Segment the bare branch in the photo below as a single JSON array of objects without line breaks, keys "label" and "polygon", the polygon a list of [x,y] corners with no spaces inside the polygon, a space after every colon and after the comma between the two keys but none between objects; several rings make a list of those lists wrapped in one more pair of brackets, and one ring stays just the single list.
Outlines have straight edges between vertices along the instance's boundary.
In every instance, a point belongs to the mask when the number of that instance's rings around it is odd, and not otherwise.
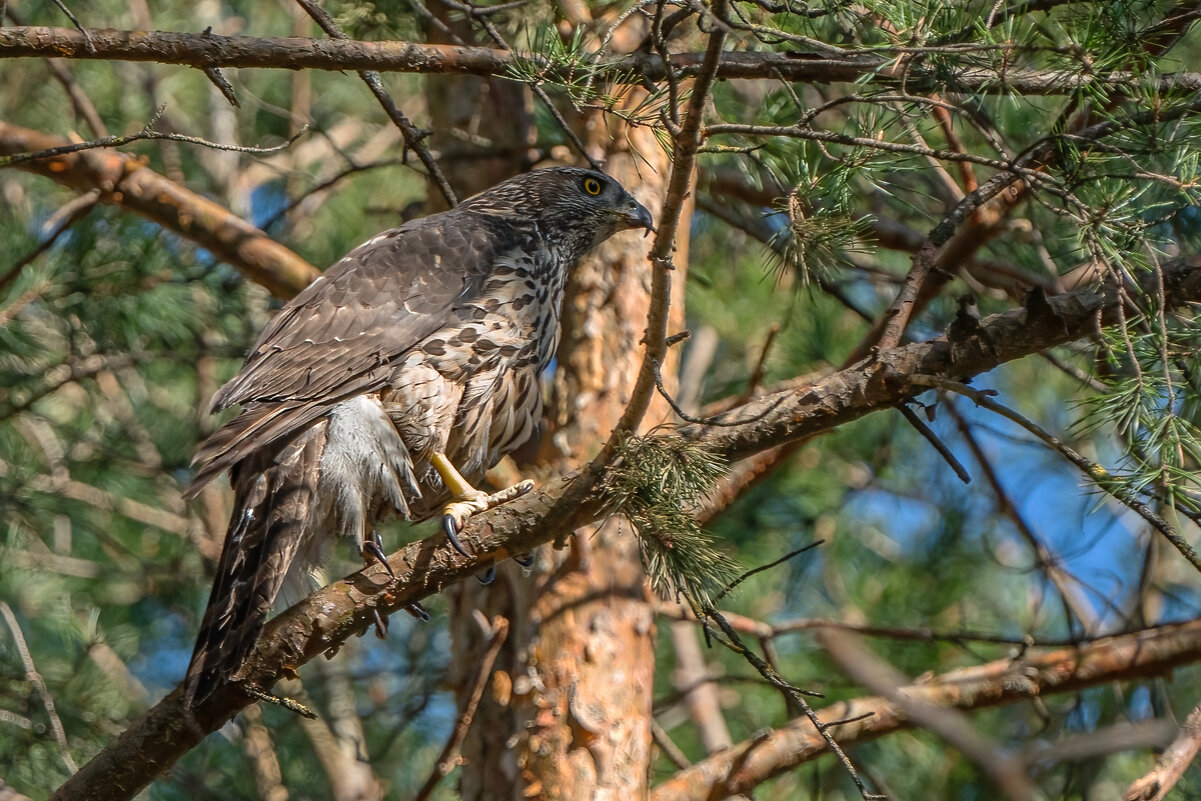
[{"label": "bare branch", "polygon": [[[511,53],[498,49],[410,43],[211,35],[154,31],[88,30],[95,52],[89,51],[83,33],[67,28],[14,26],[0,29],[0,58],[45,57],[154,62],[189,66],[334,70],[365,69],[389,72],[507,76],[518,59],[552,68],[536,54]],[[896,63],[900,48],[882,50],[880,55],[850,56],[843,58],[799,58],[790,53],[724,52],[717,64],[717,79],[741,78],[799,82],[853,82],[870,74],[879,83],[920,91],[924,85],[945,86],[948,91],[1031,95],[1073,93],[1092,86],[1127,91],[1143,85],[1157,91],[1201,92],[1201,73],[1184,72],[1151,77],[1124,71],[1098,73],[1075,70],[1008,70],[1002,73],[986,68],[965,68],[950,74],[916,62]],[[658,53],[640,52],[599,61],[598,74],[608,79],[638,83],[666,79],[669,65]],[[705,53],[670,53],[669,66],[678,79],[697,77],[704,70]]]},{"label": "bare branch", "polygon": [[[1136,679],[1170,672],[1174,666],[1201,659],[1201,621],[1192,621],[1120,635],[1076,648],[1028,651],[1019,658],[1005,658],[980,666],[955,671],[901,689],[909,700],[929,706],[970,710],[1006,704],[1113,682]],[[651,801],[703,801],[719,786],[726,793],[749,791],[765,780],[827,753],[825,742],[807,718],[799,718],[752,741],[741,743],[679,772],[651,792]],[[823,719],[841,722],[831,727],[841,745],[856,745],[915,725],[901,707],[881,697],[864,697],[817,711]]]},{"label": "bare branch", "polygon": [[56,711],[54,700],[36,667],[15,615],[7,602],[0,601],[0,614],[10,631],[14,644],[26,671],[26,678],[35,689],[41,699],[49,720],[51,730],[58,745],[63,763],[71,773],[78,772],[78,767],[71,755],[62,723]]},{"label": "bare branch", "polygon": [[964,395],[980,406],[1005,417],[1028,431],[1060,454],[1092,479],[1099,488],[1140,515],[1167,539],[1194,568],[1201,572],[1201,556],[1174,526],[1145,503],[1136,492],[1115,482],[1111,473],[1098,463],[1089,459],[1043,428],[1014,410],[990,399],[990,392],[977,390],[960,383],[936,377],[915,375],[910,378],[915,384],[938,387]]},{"label": "bare branch", "polygon": [[476,672],[467,703],[457,719],[451,735],[435,763],[434,770],[414,797],[414,801],[424,801],[428,799],[440,780],[450,773],[456,765],[459,749],[469,729],[488,683],[492,676],[496,659],[508,635],[509,621],[497,615],[487,626],[489,634],[481,662]]},{"label": "bare branch", "polygon": [[926,703],[901,690],[902,685],[908,683],[898,671],[867,648],[851,634],[825,628],[818,632],[818,642],[844,671],[854,680],[901,709],[905,717],[915,725],[929,730],[966,756],[977,768],[990,777],[1011,801],[1033,801],[1035,793],[1021,760],[1015,758],[985,735],[973,728],[965,716],[954,710]]},{"label": "bare branch", "polygon": [[1163,754],[1152,771],[1134,782],[1127,791],[1123,801],[1162,801],[1182,777],[1185,771],[1193,761],[1201,747],[1201,706],[1197,706],[1189,715],[1180,729],[1176,738]]},{"label": "bare branch", "polygon": [[[218,204],[162,176],[145,166],[135,157],[108,150],[85,150],[51,158],[25,162],[19,168],[44,176],[83,194],[99,188],[102,202],[127,208],[204,247],[280,297],[287,298],[296,294],[319,275],[319,271],[296,254]],[[0,156],[70,146],[66,139],[0,121]]]},{"label": "bare branch", "polygon": [[[368,69],[360,69],[359,75],[384,109],[388,116],[401,132],[407,147],[415,152],[427,171],[429,176],[449,206],[457,205],[457,197],[423,141],[428,134],[417,128],[399,108],[384,88],[378,72]],[[299,4],[332,39],[345,41],[347,38],[327,12],[311,0],[296,0]]]}]

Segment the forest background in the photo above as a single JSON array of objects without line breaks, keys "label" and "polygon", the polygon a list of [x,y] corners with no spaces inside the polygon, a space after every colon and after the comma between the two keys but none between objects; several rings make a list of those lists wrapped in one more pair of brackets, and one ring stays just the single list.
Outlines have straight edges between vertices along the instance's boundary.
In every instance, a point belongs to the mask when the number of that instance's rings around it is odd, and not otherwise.
[{"label": "forest background", "polygon": [[[1198,586],[1198,356],[1201,7],[1192,2],[653,0],[611,5],[587,0],[147,3],[9,1],[0,11],[0,583],[0,798],[202,798],[651,798],[1148,798],[1201,796]],[[434,528],[385,527],[396,583],[376,567],[336,583],[277,618],[248,666],[252,681],[317,713],[312,720],[229,688],[186,715],[177,697],[230,512],[225,487],[183,501],[195,446],[216,424],[207,405],[278,305],[360,241],[538,165],[603,165],[654,212],[657,234],[616,236],[572,276],[541,438],[498,467],[496,484],[533,476],[541,491],[471,523],[472,559],[454,555]],[[365,638],[375,611],[396,612],[387,641]],[[348,548],[330,572],[335,579],[361,566]],[[419,599],[432,617],[424,623],[398,611]],[[500,574],[488,587],[469,578],[496,561]],[[505,557],[532,551],[528,572]]]}]

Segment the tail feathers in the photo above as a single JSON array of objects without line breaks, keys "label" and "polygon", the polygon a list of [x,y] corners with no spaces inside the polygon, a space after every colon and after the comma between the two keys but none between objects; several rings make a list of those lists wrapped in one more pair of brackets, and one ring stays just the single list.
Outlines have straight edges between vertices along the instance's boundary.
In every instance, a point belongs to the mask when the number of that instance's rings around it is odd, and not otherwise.
[{"label": "tail feathers", "polygon": [[321,457],[326,438],[325,425],[317,425],[300,435],[263,468],[256,464],[242,463],[234,470],[235,508],[226,537],[211,594],[185,680],[185,702],[189,706],[204,700],[216,689],[234,678],[256,643],[302,540],[316,493]]}]

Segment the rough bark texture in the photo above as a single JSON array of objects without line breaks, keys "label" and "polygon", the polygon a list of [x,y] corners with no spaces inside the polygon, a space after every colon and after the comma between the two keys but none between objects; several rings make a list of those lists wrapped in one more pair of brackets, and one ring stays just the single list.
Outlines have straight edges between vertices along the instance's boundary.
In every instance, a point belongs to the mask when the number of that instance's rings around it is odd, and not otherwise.
[{"label": "rough bark texture", "polygon": [[[523,578],[510,564],[494,586],[456,588],[455,662],[459,669],[474,670],[481,644],[480,630],[469,622],[471,608],[482,608],[488,616],[502,614],[513,620],[513,632],[497,664],[492,693],[485,697],[462,752],[471,769],[464,772],[460,792],[466,800],[507,799],[645,798],[652,755],[651,714],[654,662],[654,616],[647,597],[636,541],[627,528],[614,521],[606,526],[583,528],[564,550],[542,549],[532,575]],[[640,342],[649,296],[648,240],[626,235],[609,241],[573,273],[564,306],[563,331],[549,417],[534,468],[542,477],[566,474],[596,454],[624,409],[641,360]],[[649,135],[635,133],[635,144],[657,164],[638,173],[631,153],[616,150],[605,153],[606,169],[652,210],[661,202],[668,160]],[[625,145],[624,136],[595,135],[599,155],[613,141]],[[470,684],[465,675],[456,684]]]}]

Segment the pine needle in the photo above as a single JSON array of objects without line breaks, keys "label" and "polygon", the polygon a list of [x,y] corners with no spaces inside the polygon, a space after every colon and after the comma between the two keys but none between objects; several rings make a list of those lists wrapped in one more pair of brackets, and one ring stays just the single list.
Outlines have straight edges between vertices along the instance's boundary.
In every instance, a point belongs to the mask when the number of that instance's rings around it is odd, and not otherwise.
[{"label": "pine needle", "polygon": [[711,451],[679,437],[629,437],[620,448],[618,466],[604,488],[613,505],[630,520],[638,535],[644,567],[655,591],[665,598],[681,594],[694,605],[711,603],[713,598],[737,578],[740,569],[736,562],[714,545],[714,540],[700,529],[694,517],[714,484],[725,473],[726,467]]}]

